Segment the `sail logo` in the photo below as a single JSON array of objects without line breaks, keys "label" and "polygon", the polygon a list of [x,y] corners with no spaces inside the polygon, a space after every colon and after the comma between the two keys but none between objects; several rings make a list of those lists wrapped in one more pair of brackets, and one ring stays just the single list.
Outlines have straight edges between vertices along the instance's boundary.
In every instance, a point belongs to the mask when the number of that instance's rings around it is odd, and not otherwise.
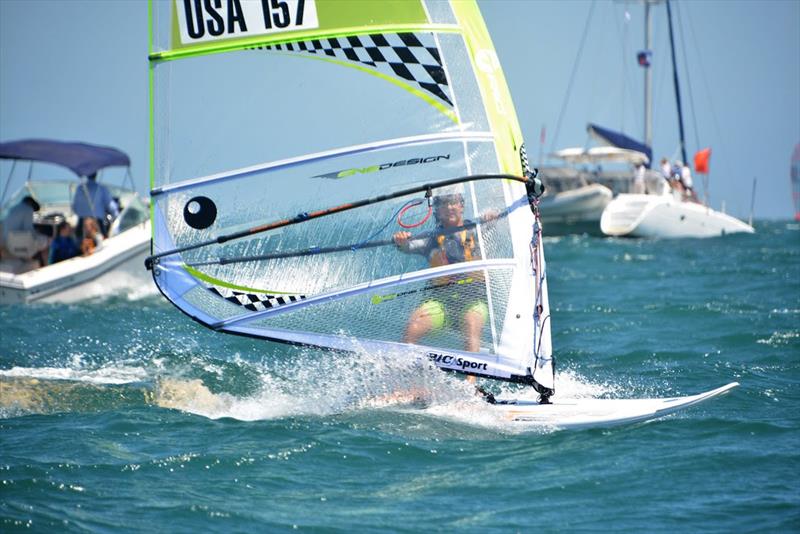
[{"label": "sail logo", "polygon": [[487,371],[488,364],[483,362],[478,362],[469,360],[460,356],[456,356],[449,354],[430,351],[426,355],[429,359],[437,365],[442,367],[459,369],[463,371]]},{"label": "sail logo", "polygon": [[181,43],[188,44],[240,37],[246,37],[291,31],[313,29],[319,26],[315,0],[175,0],[175,4]]},{"label": "sail logo", "polygon": [[411,158],[411,159],[392,162],[360,168],[353,168],[315,176],[311,178],[334,179],[340,179],[359,174],[366,174],[398,167],[431,163],[450,159],[450,154],[434,156]]},{"label": "sail logo", "polygon": [[485,76],[488,82],[493,102],[498,113],[502,115],[506,115],[506,108],[504,104],[503,93],[496,75],[500,70],[500,65],[498,57],[494,51],[485,49],[481,49],[476,52],[475,59],[477,67]]}]

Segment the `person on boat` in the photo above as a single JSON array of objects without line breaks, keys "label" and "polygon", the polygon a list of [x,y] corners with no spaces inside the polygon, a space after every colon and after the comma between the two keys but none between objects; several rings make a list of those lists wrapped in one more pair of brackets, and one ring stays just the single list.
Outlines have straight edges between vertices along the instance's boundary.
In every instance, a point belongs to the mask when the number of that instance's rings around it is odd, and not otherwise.
[{"label": "person on boat", "polygon": [[73,230],[71,225],[66,221],[62,221],[57,228],[57,235],[53,240],[50,247],[49,260],[50,265],[78,256],[81,252],[76,243],[73,237]]},{"label": "person on boat", "polygon": [[686,164],[681,166],[680,177],[680,181],[683,187],[685,195],[688,199],[692,200],[696,200],[696,195],[693,189],[693,180],[691,175],[691,171],[690,167]]},{"label": "person on boat", "polygon": [[88,256],[101,246],[103,239],[98,222],[94,217],[86,217],[83,221],[83,228],[81,245],[80,249],[83,256]]},{"label": "person on boat", "polygon": [[93,173],[82,180],[75,193],[72,204],[73,211],[79,218],[78,226],[79,230],[83,230],[83,220],[88,217],[94,218],[98,224],[103,236],[107,237],[111,222],[119,215],[118,207],[108,188],[97,182],[97,174]]},{"label": "person on boat", "polygon": [[633,194],[645,194],[646,192],[645,178],[646,168],[644,164],[640,162],[636,165],[634,177],[633,188]]},{"label": "person on boat", "polygon": [[11,209],[3,222],[2,239],[3,237],[2,249],[11,256],[27,260],[37,260],[42,267],[47,265],[47,251],[51,240],[35,230],[33,219],[34,213],[40,210],[40,204],[30,195],[23,197],[20,202]]},{"label": "person on boat", "polygon": [[671,188],[674,194],[678,194],[680,199],[684,194],[684,188],[681,182],[680,178],[681,174],[681,170],[683,166],[683,161],[677,160],[671,167],[669,176],[668,180]]},{"label": "person on boat", "polygon": [[669,162],[668,158],[662,158],[660,164],[660,169],[663,176],[665,180],[670,181],[672,177],[672,167]]},{"label": "person on boat", "polygon": [[[450,191],[433,197],[433,209],[437,224],[435,232],[428,237],[413,239],[408,231],[400,231],[393,235],[394,242],[401,251],[424,256],[432,267],[471,261],[478,258],[477,235],[473,222],[464,219],[464,199],[462,193]],[[451,294],[453,299],[445,302],[431,298],[412,312],[405,329],[404,342],[415,343],[429,332],[449,326],[460,327],[464,337],[464,350],[477,353],[480,349],[481,334],[488,319],[488,309],[485,301],[480,297],[470,298],[467,293],[478,294],[473,290]],[[435,287],[453,283],[483,284],[483,273],[469,273],[465,275],[440,277],[431,281]],[[480,218],[486,223],[497,219],[497,212],[489,211]]]}]

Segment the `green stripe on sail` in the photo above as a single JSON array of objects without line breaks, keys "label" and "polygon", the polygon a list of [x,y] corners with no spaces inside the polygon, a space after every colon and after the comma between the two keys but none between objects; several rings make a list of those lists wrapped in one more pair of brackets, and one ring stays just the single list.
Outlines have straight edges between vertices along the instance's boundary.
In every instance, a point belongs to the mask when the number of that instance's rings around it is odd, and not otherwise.
[{"label": "green stripe on sail", "polygon": [[451,1],[451,6],[464,34],[491,128],[494,133],[501,167],[500,172],[522,176],[521,160],[518,152],[522,141],[522,134],[508,87],[489,34],[477,5],[474,1]]},{"label": "green stripe on sail", "polygon": [[[155,133],[154,110],[154,101],[155,97],[154,88],[154,71],[155,65],[151,63],[148,66],[148,123],[149,137],[148,142],[149,164],[149,174],[150,190],[155,189]],[[154,34],[153,22],[154,14],[153,0],[148,0],[148,53],[153,54]],[[149,206],[151,225],[151,240],[155,240],[155,207],[154,202],[150,201]]]},{"label": "green stripe on sail", "polygon": [[386,74],[366,66],[356,63],[322,56],[304,55],[300,55],[290,52],[274,52],[287,56],[312,59],[331,63],[355,69],[374,76],[389,82],[420,98],[438,110],[454,123],[458,125],[458,119],[454,111],[437,99],[429,94],[409,84],[398,78]]},{"label": "green stripe on sail", "polygon": [[167,61],[246,49],[261,46],[275,45],[314,39],[324,39],[383,33],[410,33],[417,32],[458,33],[459,29],[456,25],[442,24],[390,24],[365,27],[345,27],[323,33],[318,30],[311,30],[289,33],[262,35],[225,41],[202,44],[165,51],[151,53],[149,57],[150,61]]},{"label": "green stripe on sail", "polygon": [[277,291],[253,288],[245,286],[236,285],[217,279],[199,271],[187,265],[183,265],[183,268],[191,275],[200,280],[211,284],[229,289],[253,293],[258,293],[278,295],[297,295],[301,292],[295,292]]}]

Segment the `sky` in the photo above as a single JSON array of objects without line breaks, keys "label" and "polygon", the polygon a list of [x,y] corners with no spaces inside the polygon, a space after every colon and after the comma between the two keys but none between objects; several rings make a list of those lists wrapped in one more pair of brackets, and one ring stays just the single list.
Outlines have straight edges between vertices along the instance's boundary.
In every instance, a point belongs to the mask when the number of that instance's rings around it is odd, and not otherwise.
[{"label": "sky", "polygon": [[[688,154],[711,146],[710,205],[745,219],[750,214],[753,180],[758,179],[753,211],[756,218],[785,219],[793,215],[788,177],[791,150],[800,142],[800,0],[735,1],[672,1]],[[0,0],[0,142],[33,137],[82,141],[118,147],[130,155],[134,180],[140,193],[148,190],[147,2],[143,0]],[[586,123],[593,122],[643,140],[644,93],[642,69],[636,64],[636,53],[644,48],[643,7],[639,2],[588,0],[478,0],[512,93],[531,159],[568,146],[588,146]],[[653,158],[679,158],[679,138],[669,50],[665,4],[653,6]],[[5,184],[10,166],[3,163],[0,183]]]}]

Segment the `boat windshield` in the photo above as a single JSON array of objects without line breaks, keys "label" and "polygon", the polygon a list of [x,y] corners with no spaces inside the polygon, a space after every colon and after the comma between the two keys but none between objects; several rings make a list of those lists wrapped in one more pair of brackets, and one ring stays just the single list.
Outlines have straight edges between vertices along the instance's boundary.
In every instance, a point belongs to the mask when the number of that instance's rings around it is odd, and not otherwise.
[{"label": "boat windshield", "polygon": [[[44,217],[49,213],[59,212],[63,214],[70,214],[72,201],[81,182],[74,180],[40,180],[27,182],[6,200],[0,210],[0,220],[4,220],[10,209],[17,205],[24,196],[31,195],[42,207],[38,218]],[[121,216],[121,231],[144,221],[149,217],[147,206],[135,192],[121,187],[104,183],[114,198],[119,201]]]}]

